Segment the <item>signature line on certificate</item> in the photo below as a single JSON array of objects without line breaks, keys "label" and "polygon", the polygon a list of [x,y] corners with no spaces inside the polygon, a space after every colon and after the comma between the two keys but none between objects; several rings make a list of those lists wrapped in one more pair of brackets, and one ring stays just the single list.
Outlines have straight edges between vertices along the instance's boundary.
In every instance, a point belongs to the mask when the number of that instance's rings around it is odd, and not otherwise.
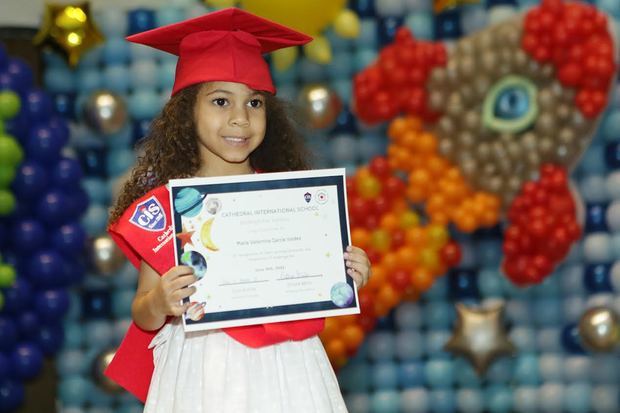
[{"label": "signature line on certificate", "polygon": [[322,274],[317,274],[315,275],[304,275],[298,276],[284,277],[276,279],[277,281],[286,280],[300,279],[307,278],[312,278],[321,277],[324,275]]},{"label": "signature line on certificate", "polygon": [[229,283],[219,284],[220,288],[222,286],[241,285],[246,284],[260,283],[267,282],[270,280],[257,280],[253,281],[242,281],[234,283]]}]

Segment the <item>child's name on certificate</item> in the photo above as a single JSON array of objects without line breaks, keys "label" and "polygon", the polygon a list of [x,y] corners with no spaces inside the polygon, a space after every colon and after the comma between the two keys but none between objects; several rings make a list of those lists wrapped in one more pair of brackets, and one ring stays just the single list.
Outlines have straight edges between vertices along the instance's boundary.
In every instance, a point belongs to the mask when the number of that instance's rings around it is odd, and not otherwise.
[{"label": "child's name on certificate", "polygon": [[193,331],[359,313],[357,290],[351,277],[347,275],[343,253],[350,242],[346,198],[346,185],[344,169],[327,169],[310,171],[271,173],[210,178],[176,179],[169,182],[175,238],[175,264],[192,266],[198,279],[194,284],[197,291],[183,302],[191,304],[183,318],[186,331]]}]

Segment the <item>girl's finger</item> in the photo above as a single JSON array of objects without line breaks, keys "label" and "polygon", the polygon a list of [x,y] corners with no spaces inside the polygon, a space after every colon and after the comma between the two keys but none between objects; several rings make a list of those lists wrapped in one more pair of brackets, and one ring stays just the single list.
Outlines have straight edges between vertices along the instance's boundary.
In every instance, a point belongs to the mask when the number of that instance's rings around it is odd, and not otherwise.
[{"label": "girl's finger", "polygon": [[346,264],[347,268],[353,269],[361,274],[366,274],[369,272],[369,268],[366,264],[357,262],[349,261],[347,261]]}]

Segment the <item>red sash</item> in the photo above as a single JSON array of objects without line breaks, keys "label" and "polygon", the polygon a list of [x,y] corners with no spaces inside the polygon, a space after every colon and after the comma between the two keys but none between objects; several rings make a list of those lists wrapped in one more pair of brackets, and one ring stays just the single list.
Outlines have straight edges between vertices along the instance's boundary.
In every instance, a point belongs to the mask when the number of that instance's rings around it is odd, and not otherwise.
[{"label": "red sash", "polygon": [[[161,275],[175,265],[174,261],[173,232],[168,188],[164,185],[154,189],[133,203],[115,223],[110,226],[109,231],[111,236],[130,261],[138,268],[142,259]],[[146,331],[132,323],[108,368],[104,374],[144,402],[147,395],[154,367],[152,353],[148,346],[158,331]],[[324,318],[228,328],[222,330],[237,341],[249,347],[256,348],[274,344],[288,340],[302,340],[319,333],[324,328]]]}]

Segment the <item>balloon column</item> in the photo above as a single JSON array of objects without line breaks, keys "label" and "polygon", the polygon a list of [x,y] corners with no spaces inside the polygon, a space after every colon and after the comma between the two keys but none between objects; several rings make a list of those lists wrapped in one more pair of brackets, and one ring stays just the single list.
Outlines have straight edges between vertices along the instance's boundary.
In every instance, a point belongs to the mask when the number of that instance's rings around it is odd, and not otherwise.
[{"label": "balloon column", "polygon": [[[399,29],[394,43],[383,49],[377,61],[356,76],[354,87],[356,113],[367,122],[387,120],[402,112],[422,118],[432,127],[437,138],[436,145],[440,154],[456,166],[455,170],[474,190],[487,193],[487,198],[501,201],[501,208],[511,223],[510,230],[506,232],[504,271],[513,282],[524,285],[541,282],[565,256],[570,246],[580,235],[574,204],[568,189],[566,174],[589,143],[607,98],[615,66],[611,36],[605,16],[590,5],[552,0],[544,0],[541,6],[532,8],[524,18],[515,18],[460,40],[448,55],[442,45],[415,41],[407,29]],[[429,175],[417,171],[410,173],[410,201],[419,202],[424,188]],[[408,156],[396,142],[387,151],[397,158],[393,165],[401,170]],[[465,231],[479,228],[474,222],[458,224],[453,216],[449,220]],[[459,201],[435,197],[438,203],[447,202],[447,209],[459,208]],[[549,211],[560,208],[561,218],[549,219]],[[553,233],[553,241],[543,246],[545,234]],[[431,196],[426,207],[434,211],[435,205]],[[486,225],[493,222],[490,213]]]},{"label": "balloon column", "polygon": [[5,216],[10,214],[13,210],[15,206],[15,200],[13,194],[7,189],[14,179],[16,172],[16,167],[22,160],[23,156],[23,152],[21,147],[15,138],[4,133],[4,122],[13,118],[19,113],[21,104],[19,96],[15,93],[11,91],[0,91],[0,216]]},{"label": "balloon column", "polygon": [[[9,413],[21,405],[24,395],[23,382],[34,378],[39,374],[44,357],[54,355],[61,347],[64,337],[62,320],[69,307],[69,296],[65,288],[81,280],[83,273],[80,257],[86,237],[78,219],[88,206],[88,197],[80,186],[82,171],[78,161],[64,154],[63,149],[69,140],[69,129],[66,121],[54,112],[51,98],[48,94],[34,87],[32,71],[24,61],[9,56],[0,47],[0,111],[4,118],[4,131],[0,139],[0,152],[3,186],[9,183],[12,170],[22,157],[17,141],[25,150],[25,159],[17,168],[12,186],[15,196],[15,208],[8,217],[0,219],[1,234],[7,234],[0,241],[0,248],[7,263],[15,267],[15,272],[6,264],[0,266],[4,304],[0,313],[0,411]],[[6,281],[15,277],[14,285]]]}]

